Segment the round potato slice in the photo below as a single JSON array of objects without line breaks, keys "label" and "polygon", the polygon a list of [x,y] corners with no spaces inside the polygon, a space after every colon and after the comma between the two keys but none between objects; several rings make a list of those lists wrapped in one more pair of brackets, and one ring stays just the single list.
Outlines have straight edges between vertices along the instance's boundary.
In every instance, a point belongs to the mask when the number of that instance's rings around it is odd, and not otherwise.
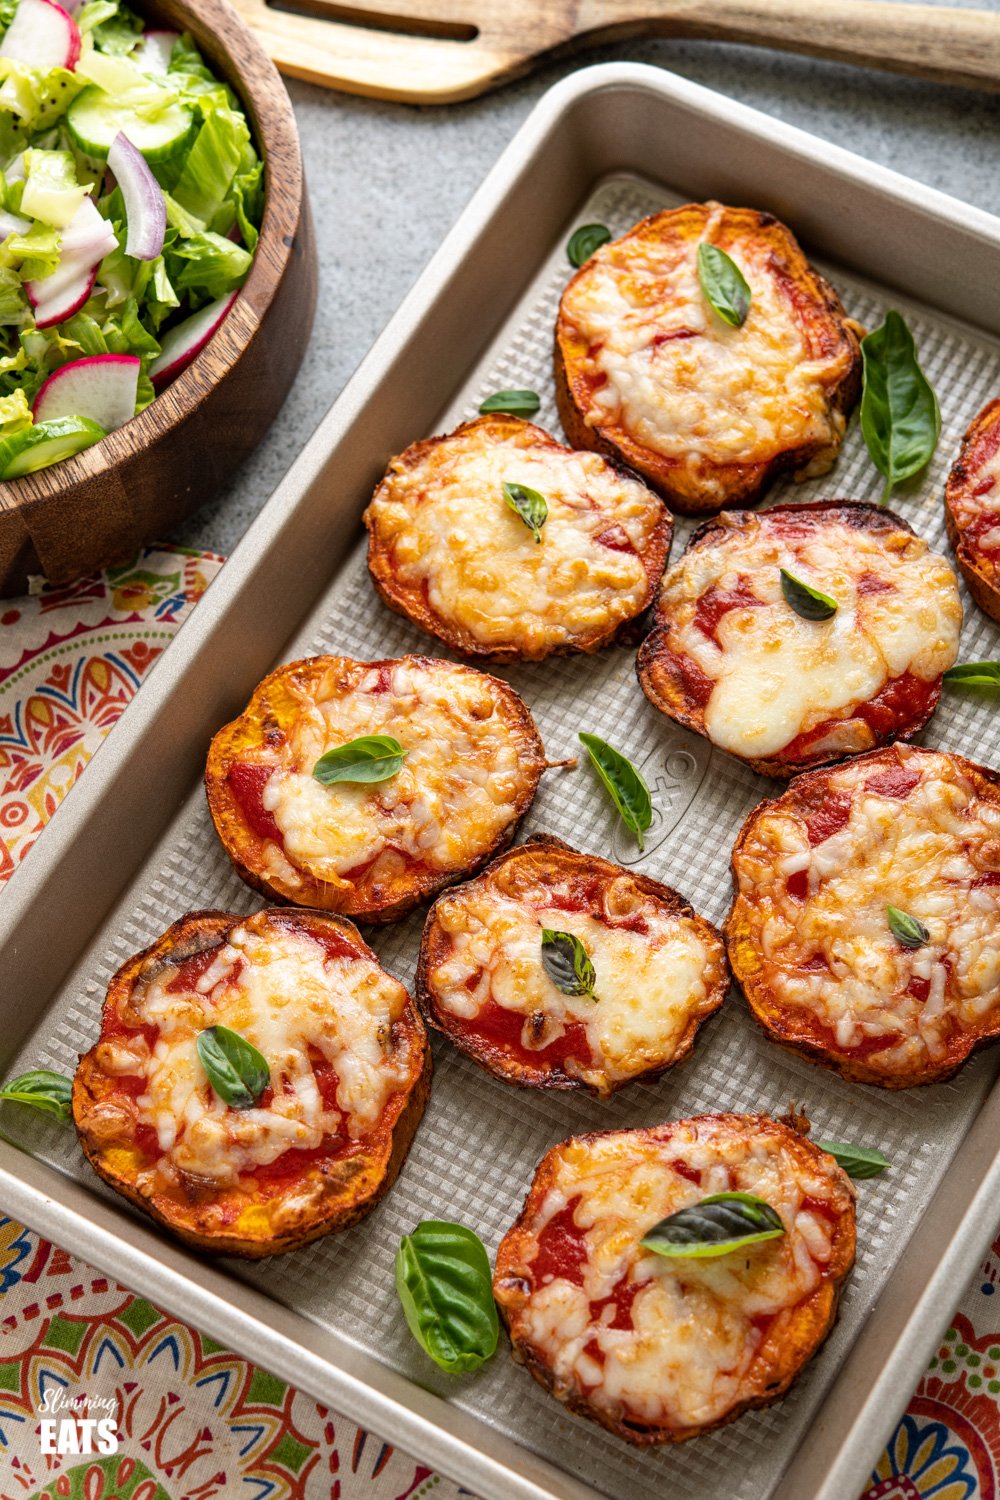
[{"label": "round potato slice", "polygon": [[[560,416],[570,443],[616,456],[649,481],[675,511],[695,515],[756,501],[778,474],[791,470],[798,479],[825,473],[837,458],[849,413],[861,392],[859,325],[847,318],[835,292],[807,261],[791,232],[770,214],[708,202],[657,213],[594,252],[563,292],[556,328],[556,382]],[[711,305],[698,279],[700,246],[716,247],[734,263],[751,289],[750,307],[742,326],[730,326]]]},{"label": "round potato slice", "polygon": [[[465,666],[418,655],[366,663],[340,657],[313,657],[280,667],[257,687],[244,714],[215,734],[206,766],[206,795],[219,837],[243,880],[277,900],[340,912],[371,923],[393,920],[461,875],[471,873],[508,842],[532,799],[547,761],[528,707],[506,683]],[[371,736],[386,736],[402,747],[402,767],[384,779],[320,782],[313,770],[329,751]]]},{"label": "round potato slice", "polygon": [[[178,919],[155,943],[126,962],[110,981],[98,1043],[81,1059],[73,1085],[73,1116],[86,1157],[103,1180],[183,1240],[204,1250],[257,1258],[298,1247],[361,1220],[392,1185],[406,1156],[429,1094],[430,1056],[423,1024],[405,989],[382,968],[351,922],[327,914],[281,908],[246,916],[200,911]],[[262,1054],[267,1073],[264,1091],[240,1100],[210,1078],[198,1047],[199,1036],[223,1027]]]},{"label": "round potato slice", "polygon": [[945,752],[896,744],[832,769],[812,771],[796,779],[779,798],[761,803],[745,822],[732,855],[736,896],[724,929],[732,969],[755,1018],[772,1039],[853,1080],[895,1089],[940,1081],[954,1074],[974,1049],[1000,1033],[1000,773]]},{"label": "round potato slice", "polygon": [[1000,398],[989,401],[970,425],[963,438],[958,458],[950,471],[945,496],[947,531],[961,572],[977,605],[994,620],[1000,621]]},{"label": "round potato slice", "polygon": [[[368,565],[375,587],[388,605],[457,652],[491,660],[538,660],[550,655],[596,650],[613,642],[651,600],[669,551],[673,523],[662,501],[635,475],[593,453],[580,453],[564,447],[539,428],[514,416],[486,415],[445,435],[416,443],[391,462],[364,516],[369,532]],[[504,485],[522,487],[542,497],[547,512],[535,531],[506,500]]]},{"label": "round potato slice", "polygon": [[[830,501],[724,514],[695,531],[683,556],[664,574],[652,631],[640,648],[637,669],[643,692],[660,711],[766,774],[782,777],[915,734],[926,723],[939,700],[943,672],[956,661],[962,617],[957,581],[951,566],[895,515],[875,505]],[[820,593],[826,604],[795,591],[798,583]]]},{"label": "round potato slice", "polygon": [[[677,1443],[727,1424],[750,1408],[766,1406],[782,1397],[834,1324],[841,1286],[855,1259],[855,1215],[853,1186],[836,1162],[788,1126],[762,1115],[716,1114],[640,1129],[576,1136],[555,1147],[541,1161],[519,1219],[500,1242],[493,1291],[509,1331],[515,1359],[567,1407],[636,1445]],[[783,1233],[716,1257],[661,1257],[641,1244],[660,1221],[717,1193],[748,1193],[767,1203],[780,1218]]]},{"label": "round potato slice", "polygon": [[[546,836],[538,836],[502,855],[477,878],[440,896],[430,911],[423,935],[417,981],[417,998],[428,1022],[488,1071],[506,1082],[540,1088],[586,1088],[605,1097],[632,1080],[652,1078],[690,1054],[699,1025],[724,1002],[728,978],[721,936],[671,888]],[[594,971],[585,989],[573,969],[571,940],[575,939]]]}]

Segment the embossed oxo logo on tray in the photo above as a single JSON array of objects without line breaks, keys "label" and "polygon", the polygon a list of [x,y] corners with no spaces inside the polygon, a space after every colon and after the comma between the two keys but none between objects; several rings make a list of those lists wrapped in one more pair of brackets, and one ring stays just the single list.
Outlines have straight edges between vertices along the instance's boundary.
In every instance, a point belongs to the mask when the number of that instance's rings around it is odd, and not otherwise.
[{"label": "embossed oxo logo on tray", "polygon": [[[645,835],[645,854],[654,853],[682,820],[701,786],[711,758],[711,745],[706,741],[679,731],[666,731],[641,761],[635,761],[650,789],[652,805],[652,822]],[[619,822],[612,837],[612,856],[621,865],[633,865],[643,859],[634,836]]]}]

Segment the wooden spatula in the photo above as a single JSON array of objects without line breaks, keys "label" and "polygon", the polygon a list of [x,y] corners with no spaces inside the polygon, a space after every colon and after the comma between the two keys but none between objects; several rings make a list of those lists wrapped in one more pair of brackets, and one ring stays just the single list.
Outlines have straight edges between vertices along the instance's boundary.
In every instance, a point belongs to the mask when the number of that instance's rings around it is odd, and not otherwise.
[{"label": "wooden spatula", "polygon": [[1000,92],[1000,13],[880,0],[502,0],[361,0],[356,4],[320,0],[232,0],[282,71],[318,84],[355,93],[417,103],[443,103],[473,97],[527,69],[545,54],[577,38],[593,41],[643,34],[712,39],[764,46],[909,74],[936,82]]}]

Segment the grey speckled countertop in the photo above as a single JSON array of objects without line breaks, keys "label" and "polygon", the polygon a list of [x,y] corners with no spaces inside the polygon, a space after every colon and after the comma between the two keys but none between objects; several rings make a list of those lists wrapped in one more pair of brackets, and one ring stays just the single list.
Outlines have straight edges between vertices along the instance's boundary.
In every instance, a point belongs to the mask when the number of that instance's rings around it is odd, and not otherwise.
[{"label": "grey speckled countertop", "polygon": [[[1000,114],[997,97],[932,86],[902,78],[740,47],[665,41],[638,41],[581,52],[570,61],[544,67],[526,79],[470,103],[423,109],[352,97],[293,82],[289,86],[300,128],[320,252],[320,293],[312,341],[285,407],[262,444],[220,496],[197,512],[172,539],[228,553],[302,447],[477,186],[544,91],[573,68],[597,61],[632,60],[660,65],[983,208],[1000,212]],[[978,0],[982,8],[1000,9],[1000,0]]]}]

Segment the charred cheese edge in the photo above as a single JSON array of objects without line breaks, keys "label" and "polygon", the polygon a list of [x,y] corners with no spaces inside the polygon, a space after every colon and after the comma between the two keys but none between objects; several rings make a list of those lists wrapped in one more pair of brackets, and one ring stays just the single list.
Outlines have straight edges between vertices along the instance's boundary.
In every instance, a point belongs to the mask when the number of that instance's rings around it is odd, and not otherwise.
[{"label": "charred cheese edge", "polygon": [[[728,980],[721,936],[670,888],[542,835],[503,855],[479,877],[438,897],[425,926],[418,977],[418,999],[428,1020],[489,1071],[510,1082],[543,1087],[587,1087],[604,1096],[634,1079],[657,1073],[689,1054],[699,1024],[723,1003]],[[569,932],[581,941],[596,969],[595,998],[562,993],[542,963],[541,929]]]},{"label": "charred cheese edge", "polygon": [[978,606],[993,619],[1000,621],[1000,398],[987,403],[970,425],[963,438],[959,455],[950,472],[945,494],[947,530],[961,571]]},{"label": "charred cheese edge", "polygon": [[[897,744],[838,767],[801,776],[779,799],[763,803],[747,820],[733,854],[736,897],[725,929],[731,965],[757,1020],[772,1037],[858,1081],[898,1088],[936,1081],[953,1074],[977,1044],[1000,1034],[1000,775],[956,755]],[[894,938],[886,915],[889,904],[925,923],[930,941],[909,949]]]},{"label": "charred cheese edge", "polygon": [[[391,920],[460,874],[474,870],[508,840],[534,795],[546,759],[529,710],[509,685],[474,669],[433,658],[412,656],[366,663],[338,657],[314,657],[278,669],[257,688],[245,713],[216,734],[205,773],[209,805],[220,838],[243,877],[267,895],[375,921]],[[383,782],[321,784],[312,774],[316,762],[331,748],[374,733],[393,736],[407,752],[400,773]]]},{"label": "charred cheese edge", "polygon": [[[99,1042],[82,1058],[74,1085],[73,1116],[88,1156],[98,1173],[185,1238],[227,1253],[264,1255],[352,1222],[370,1209],[398,1171],[426,1099],[426,1036],[407,990],[383,970],[352,924],[321,913],[271,909],[243,918],[217,913],[195,913],[176,922],[153,946],[126,962],[110,983]],[[196,1049],[200,1033],[213,1025],[227,1026],[260,1050],[270,1069],[269,1087],[252,1108],[231,1108],[214,1090]]]},{"label": "charred cheese edge", "polygon": [[[665,573],[656,608],[656,626],[639,651],[638,672],[643,690],[656,707],[757,768],[786,776],[806,766],[869,750],[888,739],[917,732],[938,702],[942,673],[957,660],[962,612],[956,577],[947,559],[933,552],[902,520],[878,507],[848,502],[823,502],[727,514],[699,529],[682,557]],[[781,568],[837,601],[837,612],[824,622],[801,618],[782,597]]]},{"label": "charred cheese edge", "polygon": [[[416,443],[392,461],[364,516],[369,532],[368,566],[378,591],[390,606],[459,652],[497,659],[537,660],[553,653],[593,650],[611,641],[621,626],[641,613],[650,601],[670,547],[671,521],[662,501],[642,482],[593,453],[568,450],[539,428],[512,416],[483,416],[447,435]],[[549,510],[536,543],[530,528],[505,504],[503,485],[509,482],[533,489],[544,496]]]},{"label": "charred cheese edge", "polygon": [[[860,391],[860,329],[846,317],[834,290],[811,268],[790,231],[768,214],[711,203],[689,205],[654,215],[594,253],[571,280],[562,296],[557,327],[557,389],[563,426],[575,446],[601,447],[616,454],[651,481],[675,511],[698,514],[757,499],[777,472],[790,469],[803,478],[827,472],[839,453],[848,414]],[[738,265],[752,290],[751,307],[741,328],[730,327],[711,308],[698,281],[697,254],[701,242],[718,246]]]},{"label": "charred cheese edge", "polygon": [[[522,1214],[498,1249],[494,1288],[517,1358],[560,1400],[621,1436],[638,1444],[678,1442],[730,1421],[749,1407],[765,1405],[781,1396],[832,1327],[841,1284],[853,1262],[855,1238],[853,1187],[836,1163],[786,1126],[764,1116],[710,1115],[648,1128],[573,1137],[550,1151],[538,1168]],[[765,1199],[781,1216],[786,1234],[725,1257],[669,1260],[643,1249],[640,1242],[659,1220],[716,1192],[745,1191]]]}]

